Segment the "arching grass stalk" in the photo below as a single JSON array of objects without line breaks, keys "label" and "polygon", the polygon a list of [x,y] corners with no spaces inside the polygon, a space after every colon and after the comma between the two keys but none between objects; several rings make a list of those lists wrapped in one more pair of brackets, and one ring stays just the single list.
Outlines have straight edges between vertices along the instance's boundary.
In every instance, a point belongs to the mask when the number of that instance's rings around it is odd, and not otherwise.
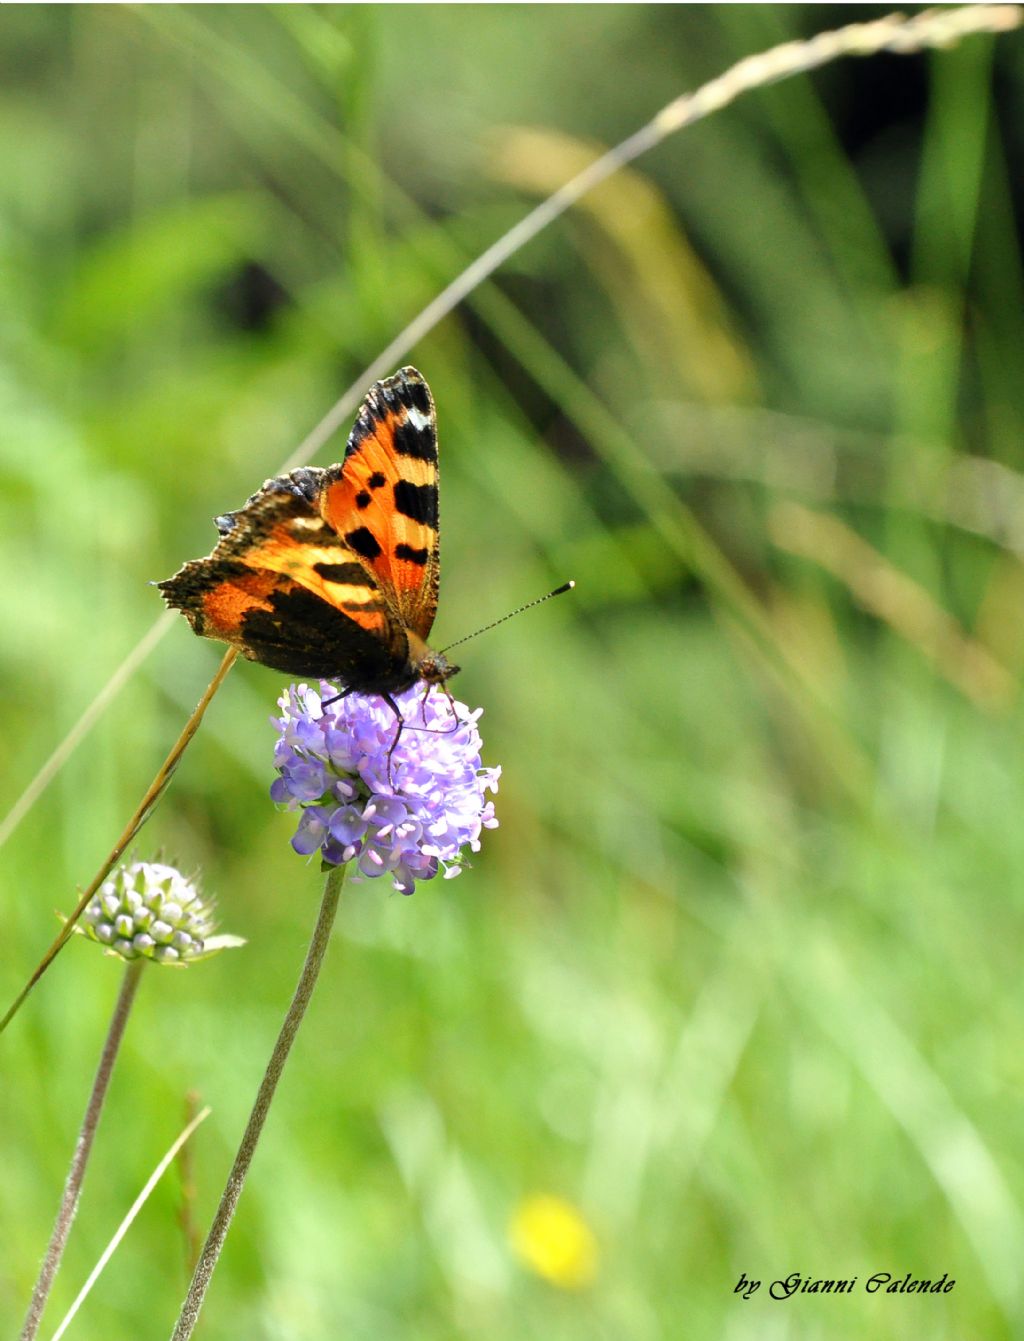
[{"label": "arching grass stalk", "polygon": [[146,960],[156,964],[181,967],[243,942],[237,936],[215,935],[212,903],[201,896],[196,884],[173,867],[160,863],[134,862],[119,869],[84,909],[84,935],[105,948],[107,953],[126,962],[125,972],[75,1147],[58,1214],[19,1341],[34,1341],[78,1205],[84,1175],[113,1069]]},{"label": "arching grass stalk", "polygon": [[192,1334],[226,1237],[273,1098],[286,1061],[310,1000],[330,937],[347,866],[331,867],[326,879],[318,917],[301,975],[258,1092],[252,1111],[173,1333],[173,1341],[186,1341]]},{"label": "arching grass stalk", "polygon": [[[843,57],[868,57],[883,52],[906,55],[936,48],[949,48],[970,35],[1007,33],[1024,22],[1024,8],[1019,4],[980,4],[925,10],[910,16],[897,12],[818,33],[807,39],[789,41],[744,58],[694,91],[683,93],[661,108],[647,123],[590,163],[532,209],[467,266],[393,338],[283,464],[281,474],[307,461],[319,451],[355,410],[366,386],[383,376],[497,270],[590,191],[673,134],[712,115],[752,91],[819,68]],[[158,21],[157,13],[147,14],[151,21]]]},{"label": "arching grass stalk", "polygon": [[185,750],[198,729],[206,710],[237,657],[237,651],[231,647],[225,654],[217,671],[172,748],[111,851],[23,988],[0,1021],[0,1034],[7,1027],[31,991],[68,940],[86,907],[147,820],[168,784]]},{"label": "arching grass stalk", "polygon": [[85,1172],[113,1068],[138,986],[145,961],[141,959],[127,964],[76,1143],[56,1220],[20,1336],[20,1341],[32,1341],[36,1336],[55,1276],[60,1264],[77,1207]]}]

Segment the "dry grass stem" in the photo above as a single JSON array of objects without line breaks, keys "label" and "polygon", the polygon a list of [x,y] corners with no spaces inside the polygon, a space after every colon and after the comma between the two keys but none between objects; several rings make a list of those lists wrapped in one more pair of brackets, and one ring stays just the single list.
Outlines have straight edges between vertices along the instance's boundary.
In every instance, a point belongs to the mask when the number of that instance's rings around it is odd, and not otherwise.
[{"label": "dry grass stem", "polygon": [[880,619],[923,654],[945,678],[983,710],[1006,710],[1017,698],[1017,686],[1013,676],[996,660],[985,646],[968,635],[957,622],[923,587],[894,565],[837,517],[817,512],[791,501],[774,506],[768,523],[774,543],[789,552],[814,561],[844,584],[863,608]]}]

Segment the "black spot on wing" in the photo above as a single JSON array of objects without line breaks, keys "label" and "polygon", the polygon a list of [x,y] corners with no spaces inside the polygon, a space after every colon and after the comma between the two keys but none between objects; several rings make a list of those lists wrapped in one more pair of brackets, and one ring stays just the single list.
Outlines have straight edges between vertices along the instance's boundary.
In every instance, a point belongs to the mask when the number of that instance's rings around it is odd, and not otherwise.
[{"label": "black spot on wing", "polygon": [[372,500],[372,496],[368,491],[362,490],[355,497],[356,507],[360,510],[367,508]]},{"label": "black spot on wing", "polygon": [[421,566],[426,566],[430,552],[425,548],[414,549],[404,542],[397,545],[394,552],[396,558],[408,561]]},{"label": "black spot on wing", "polygon": [[415,379],[405,378],[405,393],[407,402],[424,415],[429,415],[431,411],[431,405],[429,393],[425,382],[417,375]]},{"label": "black spot on wing", "polygon": [[370,477],[368,481],[368,485],[371,490],[376,490],[384,486],[386,482],[386,476],[382,473],[376,470]]},{"label": "black spot on wing", "polygon": [[379,557],[382,551],[378,542],[368,528],[361,527],[345,534],[344,540],[356,553],[371,561]]},{"label": "black spot on wing", "polygon": [[408,457],[429,461],[437,461],[437,440],[432,426],[416,427],[411,421],[406,421],[395,430],[394,441],[397,454]]},{"label": "black spot on wing", "polygon": [[[395,374],[374,384],[368,392],[360,409],[346,447],[346,458],[358,450],[367,437],[374,435],[380,422],[405,418],[403,411],[416,410],[421,417],[432,419],[433,409],[429,392],[420,374],[413,367],[405,367]],[[400,453],[430,460],[436,459],[436,440],[432,429],[418,430],[409,425],[402,425],[409,429],[408,449],[398,448]],[[423,440],[417,442],[416,434]]]},{"label": "black spot on wing", "polygon": [[287,526],[287,534],[298,543],[303,545],[310,543],[320,546],[337,547],[340,543],[336,532],[320,519],[301,515],[291,519]]},{"label": "black spot on wing", "polygon": [[333,563],[321,562],[314,565],[314,571],[325,580],[334,583],[347,584],[359,586],[367,586],[367,571],[360,564],[351,562]]},{"label": "black spot on wing", "polygon": [[436,484],[416,485],[402,479],[394,487],[394,500],[396,509],[402,514],[433,529],[437,529],[438,513],[438,496]]},{"label": "black spot on wing", "polygon": [[367,438],[373,434],[376,422],[373,417],[364,410],[357,419],[349,436],[345,454],[346,458],[358,449]]}]

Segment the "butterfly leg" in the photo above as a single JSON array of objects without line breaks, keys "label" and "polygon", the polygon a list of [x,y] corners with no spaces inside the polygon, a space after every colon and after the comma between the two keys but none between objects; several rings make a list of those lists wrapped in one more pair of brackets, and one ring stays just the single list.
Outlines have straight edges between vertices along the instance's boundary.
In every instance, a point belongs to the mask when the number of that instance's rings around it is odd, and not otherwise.
[{"label": "butterfly leg", "polygon": [[421,720],[423,724],[420,728],[408,723],[404,723],[411,730],[422,731],[428,734],[450,734],[464,724],[458,713],[455,702],[445,684],[441,683],[439,687],[447,699],[452,710],[453,722],[452,726],[443,730],[436,730],[426,726],[425,705],[433,685],[427,684],[421,700]]},{"label": "butterfly leg", "polygon": [[441,689],[449,703],[452,713],[454,725],[445,734],[455,731],[463,724],[459,717],[455,702],[448,688],[446,683],[441,683]]},{"label": "butterfly leg", "polygon": [[[390,694],[385,691],[380,691],[380,696],[393,712],[395,716],[397,724],[396,730],[387,753],[387,769],[389,786],[394,787],[392,772],[392,758],[405,724],[404,719],[398,705]],[[343,690],[332,697],[321,701],[321,709],[326,708],[341,700],[356,691],[351,687]]]},{"label": "butterfly leg", "polygon": [[432,686],[428,683],[424,685],[424,691],[421,698],[420,713],[423,726],[426,727],[426,703]]},{"label": "butterfly leg", "polygon": [[387,769],[389,786],[394,787],[391,765],[394,752],[400,738],[405,722],[401,712],[397,704],[390,694],[382,690],[380,696],[387,704],[395,715],[397,723],[396,731],[387,753]]}]

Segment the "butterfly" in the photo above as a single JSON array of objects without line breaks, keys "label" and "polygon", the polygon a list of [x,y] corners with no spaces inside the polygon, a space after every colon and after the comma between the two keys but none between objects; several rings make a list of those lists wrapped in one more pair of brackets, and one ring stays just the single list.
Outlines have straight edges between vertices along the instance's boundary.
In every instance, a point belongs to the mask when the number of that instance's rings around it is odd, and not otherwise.
[{"label": "butterfly", "polygon": [[241,508],[214,519],[222,538],[208,557],[187,562],[174,576],[157,584],[169,607],[182,611],[196,634],[230,643],[249,659],[288,674],[341,682],[343,693],[375,693],[386,701],[399,721],[389,760],[402,729],[402,716],[392,696],[418,683],[443,686],[460,669],[426,644],[436,615],[440,571],[437,436],[434,403],[426,381],[416,369],[408,366],[371,387],[360,408],[341,463],[324,469],[307,466],[267,481]]}]

